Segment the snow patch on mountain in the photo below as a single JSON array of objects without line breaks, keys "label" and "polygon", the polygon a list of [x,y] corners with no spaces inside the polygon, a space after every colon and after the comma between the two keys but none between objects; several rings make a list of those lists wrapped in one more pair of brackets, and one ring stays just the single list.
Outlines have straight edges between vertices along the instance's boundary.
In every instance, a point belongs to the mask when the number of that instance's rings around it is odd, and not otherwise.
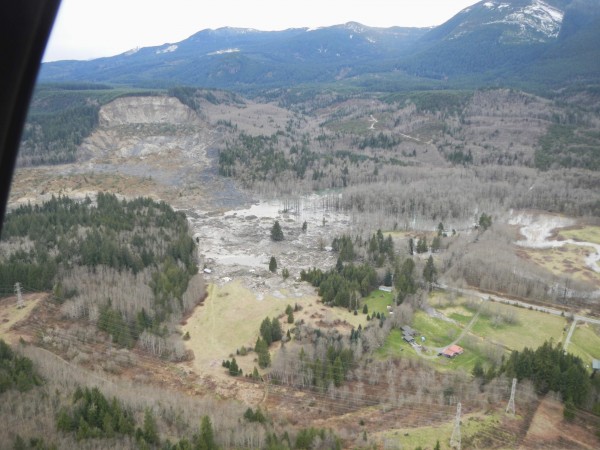
[{"label": "snow patch on mountain", "polygon": [[125,52],[124,54],[125,56],[129,56],[134,54],[138,52],[140,49],[140,47],[139,46]]},{"label": "snow patch on mountain", "polygon": [[345,24],[345,28],[355,33],[360,34],[364,32],[365,32],[365,28],[360,24],[356,22],[349,22]]},{"label": "snow patch on mountain", "polygon": [[537,30],[549,37],[557,37],[559,33],[564,15],[562,11],[555,8],[539,0],[534,0],[532,4],[514,12],[506,17],[506,22],[516,22]]},{"label": "snow patch on mountain", "polygon": [[564,15],[564,12],[546,3],[542,0],[532,0],[530,4],[522,7],[514,7],[508,3],[498,3],[493,1],[483,2],[483,7],[503,15],[493,20],[485,23],[485,25],[496,24],[505,24],[518,25],[519,29],[517,36],[524,38],[533,37],[531,33],[544,36],[544,38],[556,38],[560,31]]},{"label": "snow patch on mountain", "polygon": [[174,45],[169,45],[168,47],[161,49],[157,50],[156,53],[156,54],[160,54],[174,52],[178,47],[177,45],[173,44]]},{"label": "snow patch on mountain", "polygon": [[218,55],[232,53],[240,52],[240,49],[238,48],[229,48],[225,49],[219,50],[213,52],[207,53],[207,56]]}]

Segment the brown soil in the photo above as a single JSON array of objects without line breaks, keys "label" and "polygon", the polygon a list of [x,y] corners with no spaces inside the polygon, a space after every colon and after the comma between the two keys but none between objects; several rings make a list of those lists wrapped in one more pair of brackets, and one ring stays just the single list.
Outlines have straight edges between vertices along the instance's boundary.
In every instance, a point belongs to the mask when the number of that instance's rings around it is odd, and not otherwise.
[{"label": "brown soil", "polygon": [[596,449],[600,447],[600,442],[589,427],[581,424],[579,420],[568,422],[564,420],[563,413],[563,406],[559,401],[549,398],[545,398],[540,403],[531,422],[529,429],[520,449],[567,449]]}]

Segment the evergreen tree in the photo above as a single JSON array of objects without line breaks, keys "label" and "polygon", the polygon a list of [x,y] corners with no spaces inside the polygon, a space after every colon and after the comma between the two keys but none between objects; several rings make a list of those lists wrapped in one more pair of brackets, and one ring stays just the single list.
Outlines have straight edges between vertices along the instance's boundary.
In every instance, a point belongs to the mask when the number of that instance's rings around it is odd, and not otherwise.
[{"label": "evergreen tree", "polygon": [[197,440],[197,444],[196,448],[203,450],[213,450],[217,449],[214,438],[214,434],[211,421],[209,416],[203,416],[202,421],[201,419],[200,434]]},{"label": "evergreen tree", "polygon": [[289,324],[293,324],[294,322],[294,317],[293,312],[290,312],[287,316],[287,323]]},{"label": "evergreen tree", "polygon": [[155,445],[159,444],[160,440],[158,433],[157,426],[156,422],[152,413],[150,409],[146,409],[144,417],[143,429],[143,433],[142,435],[143,439],[146,443]]},{"label": "evergreen tree", "polygon": [[436,279],[437,275],[437,271],[434,265],[433,257],[430,255],[427,261],[423,271],[423,276],[426,281],[430,283],[433,283]]},{"label": "evergreen tree", "polygon": [[422,237],[420,238],[419,238],[417,243],[416,252],[420,254],[425,253],[428,251],[428,247],[426,237]]},{"label": "evergreen tree", "polygon": [[302,226],[302,230],[305,234],[307,231],[307,223],[308,222],[304,221]]},{"label": "evergreen tree", "polygon": [[275,222],[271,230],[271,239],[274,241],[280,241],[284,240],[284,237],[283,232],[280,225],[278,221],[275,221]]},{"label": "evergreen tree", "polygon": [[279,320],[275,317],[273,317],[271,321],[271,342],[275,342],[281,340],[283,336],[283,332]]},{"label": "evergreen tree", "polygon": [[268,347],[266,343],[262,338],[258,338],[255,347],[255,352],[257,353],[259,366],[261,368],[265,368],[269,366],[271,362]]},{"label": "evergreen tree", "polygon": [[409,253],[411,256],[414,255],[414,242],[413,238],[410,238],[409,241]]},{"label": "evergreen tree", "polygon": [[336,387],[340,387],[344,379],[344,372],[342,362],[339,356],[335,359],[333,366],[333,380],[334,384]]},{"label": "evergreen tree", "polygon": [[273,336],[272,329],[272,325],[271,321],[267,316],[262,322],[260,328],[260,334],[262,338],[265,342],[268,347],[273,341],[272,336]]},{"label": "evergreen tree", "polygon": [[484,231],[488,229],[492,224],[492,219],[491,215],[487,215],[486,213],[482,213],[479,219],[479,225]]},{"label": "evergreen tree", "polygon": [[232,358],[232,360],[230,364],[229,365],[229,374],[233,376],[238,376],[239,374],[239,368],[238,366],[235,358]]},{"label": "evergreen tree", "polygon": [[387,269],[383,282],[384,286],[392,286],[392,274],[390,270],[388,269]]},{"label": "evergreen tree", "polygon": [[272,256],[269,263],[269,269],[272,273],[276,273],[277,269],[277,262],[274,256]]},{"label": "evergreen tree", "polygon": [[283,268],[285,269],[282,269],[282,276],[284,280],[288,280],[286,279],[289,278],[289,270],[287,268]]},{"label": "evergreen tree", "polygon": [[440,222],[437,229],[438,231],[437,235],[438,237],[442,237],[444,232],[444,226],[442,222]]},{"label": "evergreen tree", "polygon": [[473,376],[477,377],[478,378],[483,378],[484,374],[484,370],[480,361],[477,361],[474,366],[472,372]]},{"label": "evergreen tree", "polygon": [[432,242],[431,246],[431,250],[432,252],[436,252],[440,249],[441,245],[441,239],[439,236],[435,236]]}]

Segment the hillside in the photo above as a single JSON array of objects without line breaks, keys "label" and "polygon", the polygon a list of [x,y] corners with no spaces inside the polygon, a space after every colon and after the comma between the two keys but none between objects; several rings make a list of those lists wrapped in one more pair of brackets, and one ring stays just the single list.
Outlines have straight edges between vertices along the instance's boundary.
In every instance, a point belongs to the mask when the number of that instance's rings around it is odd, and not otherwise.
[{"label": "hillside", "polygon": [[600,360],[600,86],[597,0],[489,0],[472,5],[441,26],[432,29],[372,28],[353,22],[331,27],[273,32],[234,28],[201,31],[185,40],[91,61],[64,61],[45,65],[31,105],[0,242],[0,421],[0,448],[162,449],[169,450],[265,449],[272,450],[509,448],[600,449],[600,377],[592,373],[593,360]]}]

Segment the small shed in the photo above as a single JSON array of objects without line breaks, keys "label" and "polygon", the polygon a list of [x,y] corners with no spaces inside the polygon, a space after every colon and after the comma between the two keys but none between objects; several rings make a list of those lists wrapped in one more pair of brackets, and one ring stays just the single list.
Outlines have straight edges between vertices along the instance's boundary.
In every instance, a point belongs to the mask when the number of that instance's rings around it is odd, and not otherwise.
[{"label": "small shed", "polygon": [[389,287],[387,286],[382,285],[378,287],[379,291],[387,292],[391,293],[392,291],[392,287]]},{"label": "small shed", "polygon": [[594,372],[599,372],[600,370],[600,360],[596,359],[593,359],[592,362],[592,368]]}]

